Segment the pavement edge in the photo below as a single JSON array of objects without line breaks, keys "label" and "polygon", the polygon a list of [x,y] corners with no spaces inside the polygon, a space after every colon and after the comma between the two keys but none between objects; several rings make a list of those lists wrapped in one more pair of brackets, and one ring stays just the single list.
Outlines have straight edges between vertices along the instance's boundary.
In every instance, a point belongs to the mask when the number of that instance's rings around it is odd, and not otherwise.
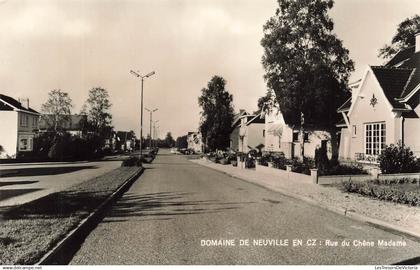
[{"label": "pavement edge", "polygon": [[364,222],[379,228],[390,232],[396,234],[400,234],[420,242],[420,233],[409,230],[397,225],[384,221],[373,218],[368,217],[351,211],[347,211],[347,209],[342,209],[318,203],[318,202],[307,197],[290,192],[283,189],[274,189],[268,186],[249,180],[240,177],[224,171],[217,168],[211,167],[198,162],[190,161],[194,163],[230,176],[230,177],[234,178],[251,183],[266,189],[284,194],[284,195],[303,201],[307,203],[338,214],[345,216],[358,221]]},{"label": "pavement edge", "polygon": [[81,221],[77,227],[72,230],[60,241],[34,265],[43,265],[60,264],[56,262],[62,261],[61,257],[65,250],[73,247],[72,243],[79,242],[83,239],[92,231],[101,220],[103,215],[108,208],[110,206],[127,191],[134,182],[141,176],[145,169],[143,167],[131,176],[115,191],[103,202],[87,217]]}]

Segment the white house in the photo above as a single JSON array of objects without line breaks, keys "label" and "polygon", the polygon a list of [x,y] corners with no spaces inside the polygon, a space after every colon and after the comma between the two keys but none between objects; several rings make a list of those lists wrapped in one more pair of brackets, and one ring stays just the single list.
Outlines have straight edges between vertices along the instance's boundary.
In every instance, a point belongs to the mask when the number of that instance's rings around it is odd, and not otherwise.
[{"label": "white house", "polygon": [[383,66],[368,66],[361,81],[356,88],[352,90],[352,96],[337,111],[343,115],[343,121],[336,126],[341,127],[339,158],[347,159],[374,162],[386,145],[395,144],[401,141],[404,145],[409,146],[416,156],[420,156],[420,107],[419,103],[420,97],[420,35],[416,34],[416,45],[399,52],[387,63]]},{"label": "white house", "polygon": [[[273,107],[270,111],[265,114],[265,151],[272,152],[283,152],[287,158],[300,157],[301,155],[301,135],[298,129],[291,127],[285,123],[283,115],[277,107]],[[319,130],[307,130],[304,134],[304,157],[314,157],[316,148],[326,147],[328,155],[331,157],[331,153],[330,136],[327,132]]]},{"label": "white house", "polygon": [[186,147],[190,150],[192,150],[196,153],[201,153],[203,149],[202,137],[200,132],[188,132],[187,139],[188,147]]},{"label": "white house", "polygon": [[15,100],[14,98],[1,94],[0,95],[0,144],[4,150],[0,155],[3,158],[16,158],[18,155],[33,151],[33,140],[35,135],[38,130],[38,123],[40,114],[36,111],[29,107],[29,99]]},{"label": "white house", "polygon": [[241,152],[246,153],[253,149],[259,147],[264,148],[265,124],[264,116],[260,113],[255,115],[249,115],[245,114],[239,117],[238,120],[240,124],[238,125],[239,129],[238,128],[237,144],[238,148],[237,151]]}]

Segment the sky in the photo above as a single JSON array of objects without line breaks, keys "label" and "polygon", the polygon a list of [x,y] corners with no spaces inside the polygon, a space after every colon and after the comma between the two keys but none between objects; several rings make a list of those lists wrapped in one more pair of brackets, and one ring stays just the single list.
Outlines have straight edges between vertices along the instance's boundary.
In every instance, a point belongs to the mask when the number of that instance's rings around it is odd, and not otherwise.
[{"label": "sky", "polygon": [[[159,127],[159,136],[163,137],[169,131],[176,137],[197,130],[200,120],[198,101],[202,89],[214,75],[223,76],[227,81],[227,89],[232,93],[235,110],[245,109],[251,112],[257,109],[257,99],[265,94],[267,88],[263,78],[264,71],[261,62],[263,50],[260,44],[263,24],[274,14],[277,5],[275,0],[51,0],[10,1],[0,0],[0,93],[17,98],[22,97],[29,98],[31,107],[39,111],[50,90],[57,89],[68,92],[73,102],[72,112],[78,114],[92,87],[103,87],[109,92],[112,105],[113,124],[116,130],[134,130],[138,135],[140,128],[140,80],[129,73],[131,69],[144,74],[155,71],[155,75],[144,81],[144,105],[151,109],[158,108],[153,117]],[[419,12],[420,0],[337,0],[330,14],[335,23],[335,32],[350,51],[350,57],[356,62],[356,69],[350,80],[359,80],[368,65],[378,65],[384,62],[377,57],[378,49],[390,41],[401,21]],[[149,113],[144,114],[144,135],[149,131]]]}]

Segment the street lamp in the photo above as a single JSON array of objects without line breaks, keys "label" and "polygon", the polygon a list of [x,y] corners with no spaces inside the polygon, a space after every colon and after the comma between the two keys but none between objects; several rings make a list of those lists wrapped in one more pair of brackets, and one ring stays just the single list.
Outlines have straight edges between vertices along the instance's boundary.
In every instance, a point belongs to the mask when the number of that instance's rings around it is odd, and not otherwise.
[{"label": "street lamp", "polygon": [[130,70],[130,73],[138,78],[141,78],[141,116],[140,135],[140,149],[139,147],[140,152],[139,157],[140,155],[140,160],[142,160],[142,140],[143,122],[143,89],[144,79],[150,77],[156,73],[153,71],[143,76],[139,74],[139,73],[132,70]]},{"label": "street lamp", "polygon": [[157,123],[160,121],[158,120],[154,121],[153,122],[153,137],[154,147],[156,147],[156,123]]},{"label": "street lamp", "polygon": [[157,108],[153,109],[153,110],[146,108],[145,108],[148,112],[149,110],[150,116],[150,128],[149,126],[150,130],[149,135],[150,135],[149,142],[149,146],[151,150],[152,147],[152,116],[153,112],[157,111],[159,109]]}]

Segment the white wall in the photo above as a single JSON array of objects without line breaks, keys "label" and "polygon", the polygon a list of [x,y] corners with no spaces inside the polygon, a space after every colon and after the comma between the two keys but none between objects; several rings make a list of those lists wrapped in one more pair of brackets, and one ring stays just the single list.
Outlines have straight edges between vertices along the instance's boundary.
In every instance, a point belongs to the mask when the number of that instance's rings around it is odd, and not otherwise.
[{"label": "white wall", "polygon": [[18,120],[18,116],[17,112],[13,111],[0,111],[0,144],[4,149],[7,155],[11,157],[15,157],[17,149]]}]

